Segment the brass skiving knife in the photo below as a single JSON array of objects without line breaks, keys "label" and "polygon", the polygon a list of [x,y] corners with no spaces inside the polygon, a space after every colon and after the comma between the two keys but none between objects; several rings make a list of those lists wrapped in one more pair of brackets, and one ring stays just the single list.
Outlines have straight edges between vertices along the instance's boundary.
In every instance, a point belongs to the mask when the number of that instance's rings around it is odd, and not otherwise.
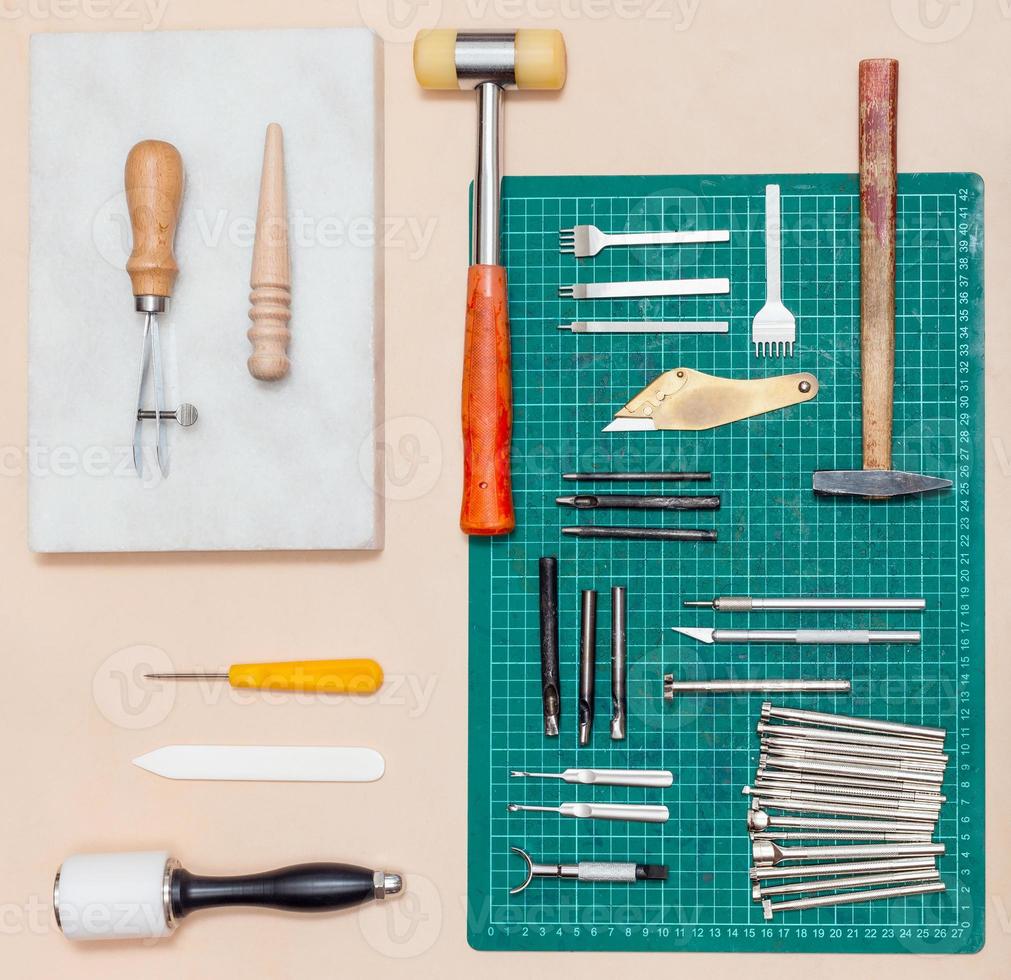
[{"label": "brass skiving knife", "polygon": [[752,380],[720,378],[683,367],[678,367],[659,376],[618,412],[605,431],[704,430],[790,406],[813,399],[818,391],[818,382],[814,374],[802,373]]}]

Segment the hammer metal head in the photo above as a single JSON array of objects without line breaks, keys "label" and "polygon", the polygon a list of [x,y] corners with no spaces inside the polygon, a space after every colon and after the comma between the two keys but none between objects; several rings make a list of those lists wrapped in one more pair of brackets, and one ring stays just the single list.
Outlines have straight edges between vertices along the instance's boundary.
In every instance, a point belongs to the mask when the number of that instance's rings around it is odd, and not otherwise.
[{"label": "hammer metal head", "polygon": [[815,471],[813,475],[813,489],[816,494],[835,496],[854,496],[866,498],[886,498],[924,493],[952,487],[951,480],[907,472],[890,470],[829,470]]}]

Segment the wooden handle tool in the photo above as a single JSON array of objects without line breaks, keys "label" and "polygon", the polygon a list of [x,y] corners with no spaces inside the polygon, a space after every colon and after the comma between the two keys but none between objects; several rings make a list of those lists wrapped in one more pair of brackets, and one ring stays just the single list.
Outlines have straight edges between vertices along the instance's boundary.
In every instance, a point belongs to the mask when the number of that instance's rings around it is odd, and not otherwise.
[{"label": "wooden handle tool", "polygon": [[265,381],[279,380],[288,374],[290,366],[287,350],[290,339],[291,287],[287,216],[284,183],[283,133],[279,124],[271,123],[267,128],[266,134],[250,283],[251,289],[249,318],[253,322],[247,333],[254,350],[246,363],[252,377]]},{"label": "wooden handle tool", "polygon": [[863,60],[859,66],[859,171],[860,193],[861,325],[861,362],[863,433],[863,465],[866,470],[891,470],[895,345],[895,289],[897,201],[897,138],[898,61],[891,59]]},{"label": "wooden handle tool", "polygon": [[[163,419],[171,416],[165,405],[163,375],[158,314],[166,312],[179,269],[174,254],[174,241],[180,210],[183,186],[183,167],[180,152],[172,145],[164,141],[146,140],[135,145],[128,154],[125,169],[125,190],[132,231],[133,249],[126,266],[134,293],[136,311],[145,314],[140,375],[134,422],[133,457],[137,475],[144,473],[143,423],[146,418],[153,419],[156,429],[156,458],[162,477],[168,476],[168,443]],[[143,395],[150,374],[154,405],[153,411],[145,409]]]}]

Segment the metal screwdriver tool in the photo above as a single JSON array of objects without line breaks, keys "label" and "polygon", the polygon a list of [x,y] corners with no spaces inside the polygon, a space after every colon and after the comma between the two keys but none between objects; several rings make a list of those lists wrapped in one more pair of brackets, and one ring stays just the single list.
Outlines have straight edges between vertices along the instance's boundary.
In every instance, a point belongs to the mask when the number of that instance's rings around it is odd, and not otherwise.
[{"label": "metal screwdriver tool", "polygon": [[[133,289],[136,311],[145,314],[142,348],[142,359],[134,424],[133,455],[135,469],[138,475],[144,475],[143,423],[150,416],[156,427],[156,458],[162,477],[168,476],[168,451],[166,429],[162,421],[176,416],[165,407],[164,381],[158,315],[167,312],[178,269],[173,250],[183,188],[183,167],[180,152],[169,142],[146,140],[135,145],[128,154],[125,170],[125,189],[132,231],[133,249],[126,266]],[[144,395],[149,375],[154,399],[153,416],[144,408]]]}]

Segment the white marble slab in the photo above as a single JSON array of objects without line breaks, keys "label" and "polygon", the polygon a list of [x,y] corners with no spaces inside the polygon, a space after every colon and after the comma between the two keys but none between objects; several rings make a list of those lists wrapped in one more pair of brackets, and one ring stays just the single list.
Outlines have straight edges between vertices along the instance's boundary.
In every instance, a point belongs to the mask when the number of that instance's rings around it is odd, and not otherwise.
[{"label": "white marble slab", "polygon": [[[87,34],[36,34],[31,46],[31,223],[29,389],[29,545],[37,552],[298,549],[373,549],[382,547],[382,498],[376,491],[375,429],[382,406],[382,164],[382,70],[380,45],[367,29]],[[168,479],[139,479],[132,470],[131,442],[143,330],[124,265],[131,246],[123,189],[123,166],[130,147],[144,138],[166,139],[181,151],[187,177],[175,249],[181,270],[162,332],[169,406],[191,401],[201,416],[193,428],[170,427],[171,469]],[[265,128],[273,120],[284,128],[293,276],[291,372],[282,382],[257,382],[246,371],[250,259]]]}]

